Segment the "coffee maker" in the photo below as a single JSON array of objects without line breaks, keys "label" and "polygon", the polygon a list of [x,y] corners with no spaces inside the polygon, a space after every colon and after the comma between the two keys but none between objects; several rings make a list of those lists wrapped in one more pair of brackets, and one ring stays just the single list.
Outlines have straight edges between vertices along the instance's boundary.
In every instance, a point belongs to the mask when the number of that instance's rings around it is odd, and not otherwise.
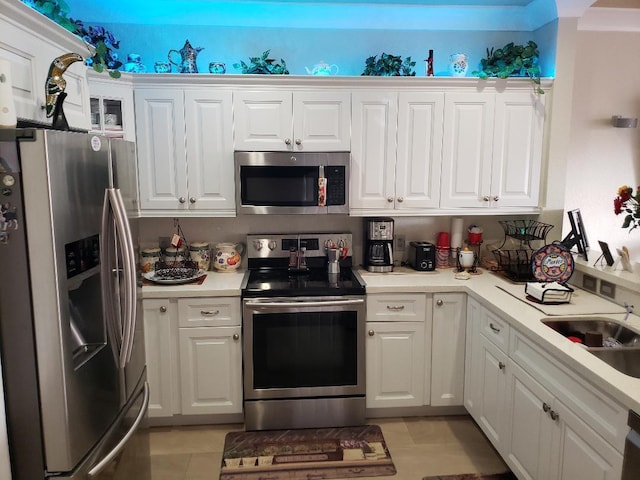
[{"label": "coffee maker", "polygon": [[392,218],[372,218],[365,221],[365,235],[364,266],[369,272],[389,272],[393,271],[393,250],[392,250],[394,230],[394,223]]}]

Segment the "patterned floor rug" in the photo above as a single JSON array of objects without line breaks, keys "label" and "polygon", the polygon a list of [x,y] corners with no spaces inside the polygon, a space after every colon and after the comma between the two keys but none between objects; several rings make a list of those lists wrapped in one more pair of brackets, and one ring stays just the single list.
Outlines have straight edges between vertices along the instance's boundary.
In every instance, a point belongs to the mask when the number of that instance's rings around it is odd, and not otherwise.
[{"label": "patterned floor rug", "polygon": [[423,480],[517,480],[517,477],[513,473],[509,472],[504,473],[490,474],[482,475],[484,474],[460,474],[454,475],[432,476],[424,477]]},{"label": "patterned floor rug", "polygon": [[226,437],[220,475],[220,480],[255,480],[268,478],[270,480],[305,480],[312,478],[331,479],[394,475],[396,471],[379,426],[375,425],[356,427],[244,432],[229,432]]}]

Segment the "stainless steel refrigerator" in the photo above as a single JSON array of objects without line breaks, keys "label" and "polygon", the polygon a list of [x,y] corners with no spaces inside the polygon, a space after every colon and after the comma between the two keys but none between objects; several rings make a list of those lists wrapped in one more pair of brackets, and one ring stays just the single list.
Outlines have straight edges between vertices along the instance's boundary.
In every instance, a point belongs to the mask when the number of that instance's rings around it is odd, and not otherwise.
[{"label": "stainless steel refrigerator", "polygon": [[[146,373],[141,311],[138,307],[138,288],[134,244],[136,220],[127,217],[135,208],[135,163],[133,144],[88,134],[35,129],[0,129],[0,349],[13,480],[61,479],[146,480],[150,478],[147,408],[149,395]],[[116,187],[122,182],[125,195]]]}]

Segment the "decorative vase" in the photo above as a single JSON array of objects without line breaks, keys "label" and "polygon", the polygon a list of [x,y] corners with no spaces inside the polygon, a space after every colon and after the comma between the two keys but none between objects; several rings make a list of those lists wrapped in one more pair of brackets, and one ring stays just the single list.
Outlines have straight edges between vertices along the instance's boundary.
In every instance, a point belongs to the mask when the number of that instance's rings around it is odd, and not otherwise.
[{"label": "decorative vase", "polygon": [[457,53],[450,55],[449,60],[449,69],[451,76],[456,77],[465,77],[468,70],[468,56],[463,53]]}]

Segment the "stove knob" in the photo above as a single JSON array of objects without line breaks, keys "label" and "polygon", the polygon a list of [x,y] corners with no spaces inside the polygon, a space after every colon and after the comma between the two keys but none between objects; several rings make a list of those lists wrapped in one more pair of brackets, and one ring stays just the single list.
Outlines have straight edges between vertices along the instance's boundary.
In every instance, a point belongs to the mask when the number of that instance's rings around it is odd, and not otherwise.
[{"label": "stove knob", "polygon": [[253,245],[255,250],[258,251],[262,250],[263,246],[263,244],[261,240],[255,240]]},{"label": "stove knob", "polygon": [[271,251],[275,250],[277,247],[277,242],[273,240],[269,242],[268,247]]}]

